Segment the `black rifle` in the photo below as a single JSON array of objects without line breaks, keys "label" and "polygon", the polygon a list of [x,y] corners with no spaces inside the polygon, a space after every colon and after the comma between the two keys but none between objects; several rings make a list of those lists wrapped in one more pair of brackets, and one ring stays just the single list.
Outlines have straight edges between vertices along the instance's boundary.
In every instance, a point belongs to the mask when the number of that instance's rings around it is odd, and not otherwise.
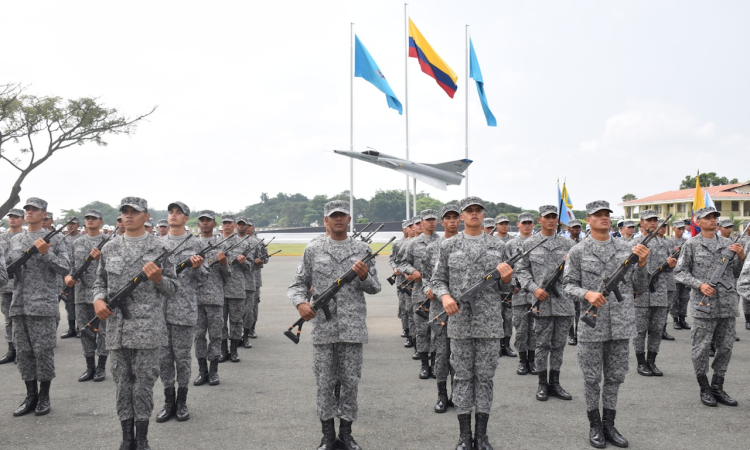
[{"label": "black rifle", "polygon": [[[72,275],[73,280],[77,282],[77,281],[82,280],[83,275],[85,274],[93,261],[93,257],[89,254],[86,257],[81,265]],[[63,290],[58,296],[58,301],[67,301],[74,290],[74,287],[69,286],[65,286]],[[107,237],[101,240],[99,244],[96,247],[100,252],[103,247],[111,238],[117,232],[117,227],[113,235],[106,235]]]},{"label": "black rifle", "polygon": [[404,282],[397,287],[397,290],[402,293],[407,295],[411,295],[415,281],[413,280],[405,280]]},{"label": "black rifle", "polygon": [[418,309],[414,313],[426,320],[430,319],[429,318],[430,303],[431,301],[428,297],[425,301],[420,304]]},{"label": "black rifle", "polygon": [[397,277],[395,273],[386,279],[390,285],[394,285]]},{"label": "black rifle", "polygon": [[[330,320],[332,316],[328,304],[344,286],[352,282],[357,276],[353,269],[349,269],[343,276],[339,278],[328,288],[320,294],[313,294],[312,310],[317,311],[322,310],[327,320]],[[283,333],[296,344],[298,344],[302,326],[306,320],[302,317]],[[382,250],[396,238],[392,237],[388,242],[379,249],[373,253],[369,248],[367,254],[361,261],[366,264],[376,257]],[[293,332],[296,326],[296,336]]]},{"label": "black rifle", "polygon": [[[219,250],[222,251],[227,256],[228,252],[238,246],[238,245],[253,236],[249,235],[248,235],[244,238],[239,240],[225,250]],[[213,262],[209,264],[209,269],[219,262],[218,261],[218,260]],[[232,238],[233,235],[228,236]]]},{"label": "black rifle", "polygon": [[[38,248],[32,244],[22,255],[7,266],[7,271],[9,279],[12,279],[17,276],[20,276],[22,269],[30,258],[39,252]],[[60,227],[51,231],[42,238],[45,242],[49,244],[52,238],[63,230],[64,227],[78,220],[76,217],[72,217],[67,223]]]},{"label": "black rifle", "polygon": [[[550,293],[559,298],[561,295],[557,289],[556,284],[559,279],[562,275],[564,270],[566,260],[563,260],[561,264],[557,268],[553,274],[549,277],[541,287],[545,292]],[[537,299],[537,300],[531,307],[527,313],[528,316],[535,318],[541,313],[541,301]]]},{"label": "black rifle", "polygon": [[[709,279],[708,284],[713,288],[717,288],[717,286],[721,286],[729,291],[736,288],[734,282],[728,286],[722,280],[723,275],[728,266],[732,263],[736,255],[736,253],[730,251],[728,255],[723,255],[719,266],[714,271]],[[710,315],[712,309],[712,305],[710,302],[710,298],[704,294],[700,301],[698,306],[696,306],[696,310]],[[746,230],[744,230],[736,236],[732,243],[732,244],[737,243],[740,238],[745,234]]]},{"label": "black rifle", "polygon": [[[610,293],[614,293],[618,302],[622,302],[623,298],[619,289],[619,284],[625,281],[625,276],[632,267],[639,262],[639,256],[632,252],[629,256],[610,277],[605,277],[603,290],[601,292],[604,297],[608,297]],[[592,328],[596,326],[596,307],[592,305],[585,311],[583,318],[579,319]],[[641,244],[647,247],[650,241],[657,236],[658,230],[667,223],[672,216],[670,213],[662,222],[658,224],[656,229],[648,234]]]},{"label": "black rifle", "polygon": [[281,252],[283,251],[281,250],[279,250],[266,256],[268,258],[272,257],[272,256]]},{"label": "black rifle", "polygon": [[[199,256],[204,258],[208,252],[217,247],[223,243],[232,236],[230,236],[215,244],[211,242],[204,248],[198,252],[195,256]],[[191,259],[192,257],[186,259],[180,263],[176,267],[176,274],[179,275],[186,269],[192,266]]]},{"label": "black rifle", "polygon": [[[249,252],[255,248],[260,244],[262,244],[264,239],[261,239],[261,240],[241,253],[241,255],[246,257],[248,252]],[[230,262],[230,265],[234,265],[237,261],[237,258],[234,259],[234,260]]]},{"label": "black rifle", "polygon": [[274,240],[276,236],[273,236],[275,237],[271,237],[273,238],[267,242],[269,243],[263,243],[263,247],[266,248],[270,245],[270,243]]},{"label": "black rifle", "polygon": [[372,238],[380,229],[384,227],[384,224],[381,224],[380,226],[373,231],[369,233],[366,237],[361,237],[362,241],[369,244],[371,242]]},{"label": "black rifle", "polygon": [[[650,292],[653,293],[657,291],[657,286],[656,286],[661,275],[663,273],[669,268],[668,262],[666,261],[658,267],[653,273],[650,273],[649,288]],[[668,258],[673,258],[678,259],[681,252],[681,248],[673,252]]]},{"label": "black rifle", "polygon": [[[131,316],[125,302],[129,298],[134,301],[133,294],[137,287],[148,279],[145,273],[142,271],[127,283],[127,284],[114,294],[107,304],[107,308],[111,311],[119,307],[124,319],[128,320]],[[100,324],[100,319],[94,316],[85,326],[81,331],[82,334],[94,340]],[[188,237],[181,242],[171,250],[165,250],[157,259],[153,261],[157,266],[161,265],[163,261],[171,255],[177,250],[186,242],[194,236],[190,233]]]},{"label": "black rifle", "polygon": [[369,222],[365,227],[358,231],[354,230],[356,231],[352,234],[351,238],[354,239],[358,237],[368,228],[373,224],[373,222]]}]

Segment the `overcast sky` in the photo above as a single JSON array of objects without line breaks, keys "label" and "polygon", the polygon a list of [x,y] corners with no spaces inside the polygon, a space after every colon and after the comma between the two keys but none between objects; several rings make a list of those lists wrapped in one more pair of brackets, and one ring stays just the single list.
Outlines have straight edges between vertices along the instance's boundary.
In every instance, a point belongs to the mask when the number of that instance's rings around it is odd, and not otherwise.
[{"label": "overcast sky", "polygon": [[[108,147],[89,145],[62,151],[32,173],[23,184],[22,199],[36,195],[49,201],[51,211],[79,207],[96,199],[116,205],[123,196],[138,195],[160,210],[178,198],[194,209],[237,210],[259,201],[261,193],[335,194],[349,188],[349,159],[326,151],[349,148],[349,41],[350,23],[384,73],[397,96],[404,104],[404,3],[396,1],[363,2],[322,0],[270,2],[101,2],[17,1],[4,4],[2,81],[29,84],[28,93],[69,98],[93,96],[131,116],[159,107],[131,138],[110,138]],[[748,52],[750,3],[742,1],[445,1],[410,1],[410,16],[430,44],[458,75],[458,90],[453,100],[409,58],[410,156],[415,161],[436,163],[464,157],[464,100],[468,91],[470,124],[470,194],[529,208],[555,202],[556,180],[565,178],[576,210],[592,200],[604,198],[615,204],[629,191],[640,197],[677,188],[684,175],[714,171],[727,177],[750,178],[750,56]],[[387,106],[385,96],[361,78],[354,79],[356,152],[370,147],[395,156],[405,156],[405,119]],[[405,176],[364,162],[355,162],[355,196],[368,198],[378,189],[404,189]],[[499,123],[495,129],[486,126],[473,80],[465,89],[465,27],[468,23],[484,77],[488,102]],[[463,197],[464,187],[450,187],[447,193],[418,182],[418,188],[443,201]],[[0,161],[0,189],[7,194],[17,173]]]}]

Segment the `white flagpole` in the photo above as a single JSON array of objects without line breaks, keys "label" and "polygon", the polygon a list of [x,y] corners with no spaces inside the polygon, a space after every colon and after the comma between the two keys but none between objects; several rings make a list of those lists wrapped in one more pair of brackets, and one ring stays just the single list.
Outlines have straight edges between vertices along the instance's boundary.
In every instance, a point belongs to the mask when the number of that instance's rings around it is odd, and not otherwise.
[{"label": "white flagpole", "polygon": [[[409,47],[409,37],[408,22],[409,18],[408,9],[408,3],[405,3],[405,51],[405,101],[404,105],[405,109],[406,139],[406,159],[409,160],[409,94],[408,69]],[[406,220],[410,219],[410,210],[409,205],[410,201],[409,190],[409,177],[407,174],[406,179],[405,204],[406,202]]]},{"label": "white flagpole", "polygon": [[[354,138],[353,134],[354,128],[354,104],[353,93],[354,71],[354,23],[350,23],[350,28],[350,151],[354,152]],[[350,157],[350,214],[351,220],[350,227],[350,231],[354,233],[354,226],[356,221],[356,217],[354,213],[354,197],[353,193],[354,179],[353,173],[354,167],[354,159]]]},{"label": "white flagpole", "polygon": [[[468,107],[469,101],[469,96],[468,92],[470,69],[470,37],[469,26],[467,23],[466,28],[466,34],[465,38],[466,42],[465,81],[465,158],[469,160],[469,111]],[[469,197],[469,170],[468,167],[465,176],[465,197]]]}]

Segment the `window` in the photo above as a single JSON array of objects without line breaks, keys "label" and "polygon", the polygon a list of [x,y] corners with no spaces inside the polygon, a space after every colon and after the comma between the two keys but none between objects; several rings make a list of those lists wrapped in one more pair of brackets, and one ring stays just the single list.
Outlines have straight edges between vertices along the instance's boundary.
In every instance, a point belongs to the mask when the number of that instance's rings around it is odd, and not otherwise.
[{"label": "window", "polygon": [[744,216],[750,216],[750,201],[745,201],[744,204]]},{"label": "window", "polygon": [[733,212],[738,212],[739,210],[739,201],[732,201],[731,203],[731,207]]},{"label": "window", "polygon": [[685,213],[686,209],[686,204],[682,203],[681,203],[677,205],[677,212],[680,213]]}]

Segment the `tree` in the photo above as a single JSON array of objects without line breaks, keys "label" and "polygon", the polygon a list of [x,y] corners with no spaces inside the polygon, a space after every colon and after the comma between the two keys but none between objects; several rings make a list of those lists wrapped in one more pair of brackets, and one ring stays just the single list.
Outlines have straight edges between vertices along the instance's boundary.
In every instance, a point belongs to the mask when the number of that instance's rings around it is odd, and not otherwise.
[{"label": "tree", "polygon": [[634,194],[630,193],[626,193],[622,198],[622,202],[626,202],[638,199],[637,198]]},{"label": "tree", "polygon": [[370,213],[368,217],[375,222],[398,221],[403,220],[405,211],[405,195],[403,190],[378,190],[370,201]]},{"label": "tree", "polygon": [[[0,207],[0,217],[5,216],[10,209],[20,202],[20,193],[23,182],[28,175],[57,152],[75,145],[83,145],[90,142],[102,146],[107,146],[104,137],[108,135],[130,135],[134,133],[137,123],[149,116],[155,111],[155,107],[147,113],[132,118],[124,116],[115,108],[107,108],[96,98],[85,97],[73,100],[64,100],[59,97],[24,95],[25,88],[19,84],[0,85],[0,158],[19,172],[8,197]],[[17,144],[21,147],[14,150],[7,148],[8,144]]]},{"label": "tree", "polygon": [[[738,179],[734,178],[730,180],[726,177],[720,177],[714,172],[710,172],[708,173],[703,173],[698,175],[702,187],[713,186],[717,186],[738,183]],[[680,189],[690,189],[696,187],[696,177],[688,175],[681,181]]]}]

